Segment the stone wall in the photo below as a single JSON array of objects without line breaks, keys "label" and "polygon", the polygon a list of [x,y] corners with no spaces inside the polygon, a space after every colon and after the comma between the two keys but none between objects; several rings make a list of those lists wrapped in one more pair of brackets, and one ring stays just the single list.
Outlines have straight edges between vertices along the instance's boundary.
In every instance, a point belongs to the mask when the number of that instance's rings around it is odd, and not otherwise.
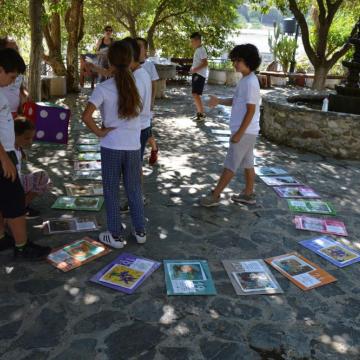
[{"label": "stone wall", "polygon": [[286,94],[278,92],[273,92],[264,96],[262,102],[263,107],[261,123],[261,130],[263,135],[270,140],[280,144],[284,144],[288,146],[317,153],[323,155],[346,159],[360,159],[360,116],[356,115],[330,112],[324,112],[295,104],[288,103]]}]

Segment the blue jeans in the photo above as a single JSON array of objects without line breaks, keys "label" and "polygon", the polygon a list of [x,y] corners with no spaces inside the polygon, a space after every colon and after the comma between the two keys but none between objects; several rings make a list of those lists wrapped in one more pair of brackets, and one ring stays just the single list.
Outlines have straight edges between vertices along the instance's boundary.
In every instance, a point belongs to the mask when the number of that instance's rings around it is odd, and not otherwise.
[{"label": "blue jeans", "polygon": [[119,150],[114,150],[102,147],[101,148],[102,175],[108,230],[115,236],[119,236],[124,234],[124,230],[121,223],[120,206],[120,192],[119,192],[121,176],[123,177],[123,181],[128,200],[133,227],[136,232],[144,232],[145,228],[144,205],[143,200],[141,180],[141,168],[140,149],[135,151]]}]

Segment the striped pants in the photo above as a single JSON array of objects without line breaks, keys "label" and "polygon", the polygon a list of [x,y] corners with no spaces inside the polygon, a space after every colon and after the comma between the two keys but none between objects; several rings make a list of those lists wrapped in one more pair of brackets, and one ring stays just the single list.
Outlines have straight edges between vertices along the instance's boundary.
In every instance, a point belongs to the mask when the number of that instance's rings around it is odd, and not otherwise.
[{"label": "striped pants", "polygon": [[121,223],[120,206],[120,181],[123,176],[123,181],[128,200],[133,227],[136,232],[144,232],[145,228],[144,205],[143,200],[141,180],[141,158],[140,149],[135,151],[115,150],[101,147],[102,176],[108,229],[114,236],[118,236],[123,235],[124,231]]}]

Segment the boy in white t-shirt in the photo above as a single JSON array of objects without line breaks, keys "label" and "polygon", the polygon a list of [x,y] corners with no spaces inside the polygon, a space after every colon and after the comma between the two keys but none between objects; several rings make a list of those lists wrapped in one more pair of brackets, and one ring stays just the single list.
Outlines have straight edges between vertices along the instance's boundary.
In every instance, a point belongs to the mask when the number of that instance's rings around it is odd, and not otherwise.
[{"label": "boy in white t-shirt", "polygon": [[207,54],[205,49],[202,45],[202,38],[200,33],[196,32],[190,36],[191,41],[191,45],[195,50],[193,58],[193,63],[190,71],[192,74],[192,94],[197,111],[197,113],[194,119],[198,121],[204,121],[205,117],[204,108],[202,102],[201,96],[202,96],[208,71],[208,67]]},{"label": "boy in white t-shirt", "polygon": [[261,58],[257,48],[251,44],[237,45],[230,53],[229,57],[233,64],[236,71],[242,73],[243,77],[238,84],[233,98],[225,99],[220,99],[214,96],[210,96],[209,106],[214,107],[220,104],[232,107],[230,122],[231,137],[229,149],[225,160],[223,172],[214,190],[205,197],[200,200],[200,204],[206,207],[210,207],[219,205],[221,193],[230,182],[236,173],[239,167],[244,168],[244,172],[246,185],[244,191],[238,195],[234,195],[230,198],[235,202],[249,204],[255,204],[256,200],[254,190],[255,177],[253,152],[259,130],[260,106],[260,89],[259,82],[254,72],[261,65]]}]

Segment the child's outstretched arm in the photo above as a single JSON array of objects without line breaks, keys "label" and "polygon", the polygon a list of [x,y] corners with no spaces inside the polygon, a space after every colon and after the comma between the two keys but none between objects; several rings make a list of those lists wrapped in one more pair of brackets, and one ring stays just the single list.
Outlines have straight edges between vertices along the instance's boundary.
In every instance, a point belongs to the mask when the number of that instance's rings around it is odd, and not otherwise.
[{"label": "child's outstretched arm", "polygon": [[255,113],[256,108],[256,104],[248,104],[250,103],[246,104],[247,111],[245,115],[241,125],[237,132],[231,137],[231,143],[235,143],[239,142],[241,138],[250,124],[252,120]]},{"label": "child's outstretched arm", "polygon": [[90,102],[89,102],[86,107],[84,111],[82,116],[82,120],[85,124],[95,135],[99,137],[103,137],[105,136],[115,128],[99,128],[93,118],[93,114],[96,110],[96,106]]},{"label": "child's outstretched arm", "polygon": [[227,98],[221,99],[215,96],[211,95],[210,94],[210,98],[208,102],[208,106],[211,108],[213,108],[219,105],[230,106],[232,106],[233,102],[233,98]]}]

